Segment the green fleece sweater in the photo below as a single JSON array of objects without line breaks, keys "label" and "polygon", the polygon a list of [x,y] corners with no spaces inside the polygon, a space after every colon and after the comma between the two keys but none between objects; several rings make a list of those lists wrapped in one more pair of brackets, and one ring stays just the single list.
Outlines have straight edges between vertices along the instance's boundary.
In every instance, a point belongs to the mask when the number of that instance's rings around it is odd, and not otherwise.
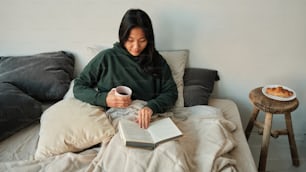
[{"label": "green fleece sweater", "polygon": [[[133,101],[137,99],[147,101],[147,106],[151,108],[155,114],[164,112],[170,108],[175,104],[178,95],[177,88],[172,76],[171,71],[166,61],[162,58],[162,75],[161,79],[154,79],[150,74],[144,73],[137,62],[139,59],[131,55],[117,43],[115,43],[113,48],[102,51],[93,58],[75,80],[73,92],[76,98],[94,105],[101,106],[108,110],[106,103],[106,97],[109,91],[116,86],[123,85],[130,87],[133,91],[132,96]],[[156,90],[157,95],[154,94],[154,90]]]}]

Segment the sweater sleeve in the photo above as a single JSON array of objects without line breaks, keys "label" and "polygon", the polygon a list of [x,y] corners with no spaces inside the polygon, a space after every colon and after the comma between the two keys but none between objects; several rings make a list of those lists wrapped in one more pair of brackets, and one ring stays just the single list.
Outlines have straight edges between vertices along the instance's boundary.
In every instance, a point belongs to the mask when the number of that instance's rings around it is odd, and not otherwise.
[{"label": "sweater sleeve", "polygon": [[172,76],[172,74],[170,68],[166,62],[165,62],[163,66],[162,75],[161,80],[158,79],[159,84],[156,85],[160,88],[160,90],[158,95],[155,99],[149,100],[146,106],[150,107],[153,111],[155,113],[162,113],[168,110],[172,107],[173,107],[178,97],[178,93],[177,86]]},{"label": "sweater sleeve", "polygon": [[106,108],[106,100],[107,92],[99,92],[96,87],[99,78],[103,69],[102,61],[103,59],[102,55],[99,54],[91,60],[85,67],[83,70],[75,80],[74,83],[73,93],[76,98],[88,103]]}]

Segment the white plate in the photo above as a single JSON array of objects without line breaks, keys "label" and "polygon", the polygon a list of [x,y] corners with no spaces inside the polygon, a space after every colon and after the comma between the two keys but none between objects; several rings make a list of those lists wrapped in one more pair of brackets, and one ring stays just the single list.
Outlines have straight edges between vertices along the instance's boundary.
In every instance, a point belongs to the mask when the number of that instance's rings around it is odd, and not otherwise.
[{"label": "white plate", "polygon": [[[279,85],[268,85],[262,88],[262,93],[266,96],[272,99],[282,101],[288,101],[292,100],[296,98],[296,94],[295,91],[285,86]],[[293,92],[293,95],[291,97],[285,98],[271,95],[266,93],[266,89],[269,88],[273,88],[277,87],[279,86],[283,87],[283,88]]]}]

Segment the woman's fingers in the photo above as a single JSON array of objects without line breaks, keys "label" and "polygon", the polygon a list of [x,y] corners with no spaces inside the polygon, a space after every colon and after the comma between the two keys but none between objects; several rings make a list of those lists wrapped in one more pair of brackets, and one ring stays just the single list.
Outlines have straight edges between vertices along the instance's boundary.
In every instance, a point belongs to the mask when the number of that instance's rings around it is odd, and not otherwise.
[{"label": "woman's fingers", "polygon": [[151,115],[152,117],[153,112],[150,108],[146,107],[145,107],[141,109],[138,114],[138,120],[137,120],[139,124],[140,127],[143,128],[148,128],[149,125],[151,120]]}]

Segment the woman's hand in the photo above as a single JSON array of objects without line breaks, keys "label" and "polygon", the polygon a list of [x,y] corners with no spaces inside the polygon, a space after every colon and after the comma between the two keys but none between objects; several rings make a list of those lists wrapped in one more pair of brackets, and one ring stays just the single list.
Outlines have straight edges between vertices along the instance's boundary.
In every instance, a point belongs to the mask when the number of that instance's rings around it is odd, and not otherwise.
[{"label": "woman's hand", "polygon": [[139,110],[137,119],[136,120],[137,123],[139,123],[139,127],[142,128],[146,128],[144,129],[148,128],[149,124],[150,124],[151,118],[153,114],[153,112],[151,108],[147,107],[143,107],[143,108]]},{"label": "woman's hand", "polygon": [[108,107],[115,108],[125,108],[129,106],[132,102],[131,98],[130,97],[118,96],[115,95],[115,89],[112,89],[107,95],[106,99],[106,103]]}]

